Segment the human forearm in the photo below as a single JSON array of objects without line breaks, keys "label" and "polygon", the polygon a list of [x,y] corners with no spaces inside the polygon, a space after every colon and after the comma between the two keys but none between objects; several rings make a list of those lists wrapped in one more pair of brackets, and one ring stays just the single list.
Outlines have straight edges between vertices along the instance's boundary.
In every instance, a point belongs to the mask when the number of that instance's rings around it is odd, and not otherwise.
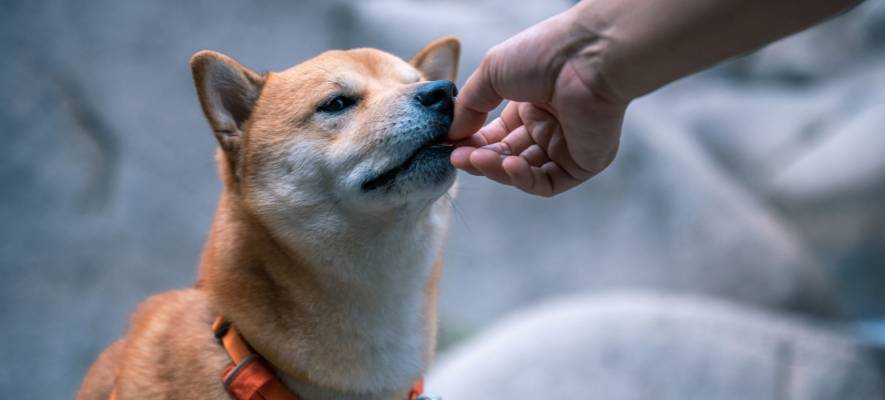
[{"label": "human forearm", "polygon": [[589,36],[596,38],[591,46],[574,57],[578,69],[588,83],[618,100],[628,101],[680,78],[703,69],[727,58],[753,50],[779,38],[808,27],[826,18],[848,9],[859,2],[851,0],[584,0],[570,11],[577,29],[584,29]]}]

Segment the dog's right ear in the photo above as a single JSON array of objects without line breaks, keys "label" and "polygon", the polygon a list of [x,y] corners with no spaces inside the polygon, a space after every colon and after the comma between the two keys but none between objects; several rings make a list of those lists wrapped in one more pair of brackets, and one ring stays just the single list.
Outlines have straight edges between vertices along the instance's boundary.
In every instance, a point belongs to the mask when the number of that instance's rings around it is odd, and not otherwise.
[{"label": "dog's right ear", "polygon": [[447,80],[454,81],[456,78],[460,54],[460,43],[458,39],[454,37],[445,37],[433,41],[426,46],[413,57],[410,62],[414,67],[420,71],[426,80]]},{"label": "dog's right ear", "polygon": [[220,145],[235,168],[238,161],[244,126],[254,108],[264,82],[264,77],[243,66],[228,56],[213,51],[203,50],[193,55],[190,64],[197,92],[202,109]]}]

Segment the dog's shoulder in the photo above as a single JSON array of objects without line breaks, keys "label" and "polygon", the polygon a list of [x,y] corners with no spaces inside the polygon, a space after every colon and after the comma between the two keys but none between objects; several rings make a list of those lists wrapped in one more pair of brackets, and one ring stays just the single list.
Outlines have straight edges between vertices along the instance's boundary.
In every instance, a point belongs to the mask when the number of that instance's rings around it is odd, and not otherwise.
[{"label": "dog's shoulder", "polygon": [[95,362],[89,369],[81,385],[75,400],[104,400],[109,399],[118,370],[120,357],[126,344],[125,340],[117,340],[101,353]]},{"label": "dog's shoulder", "polygon": [[125,340],[125,346],[121,351],[115,386],[121,398],[225,398],[226,393],[220,379],[224,367],[230,363],[227,355],[214,337],[211,327],[215,314],[204,292],[198,289],[167,292],[152,296],[141,304],[133,316]]}]

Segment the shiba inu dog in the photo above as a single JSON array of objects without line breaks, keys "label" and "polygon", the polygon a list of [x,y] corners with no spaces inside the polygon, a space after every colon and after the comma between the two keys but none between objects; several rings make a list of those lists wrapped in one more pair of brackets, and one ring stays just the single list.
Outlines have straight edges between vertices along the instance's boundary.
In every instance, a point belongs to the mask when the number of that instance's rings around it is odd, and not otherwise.
[{"label": "shiba inu dog", "polygon": [[407,399],[430,361],[435,345],[437,284],[441,269],[440,255],[451,207],[449,193],[456,175],[448,159],[452,148],[443,142],[452,120],[459,42],[452,37],[432,42],[408,62],[376,49],[329,51],[285,71],[258,74],[220,53],[204,50],[192,56],[191,65],[200,104],[220,146],[217,156],[223,188],[194,288],[155,295],[138,307],[127,335],[104,351],[86,375],[77,399],[233,399],[230,378],[241,366],[227,344],[232,328],[270,373],[265,376],[296,399]]}]

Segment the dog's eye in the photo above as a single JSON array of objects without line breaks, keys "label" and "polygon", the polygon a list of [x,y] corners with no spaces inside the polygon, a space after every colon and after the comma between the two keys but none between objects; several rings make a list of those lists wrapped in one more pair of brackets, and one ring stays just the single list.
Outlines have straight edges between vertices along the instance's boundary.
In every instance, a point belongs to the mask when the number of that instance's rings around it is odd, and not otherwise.
[{"label": "dog's eye", "polygon": [[355,100],[351,98],[344,96],[337,96],[329,101],[318,108],[318,111],[329,113],[336,113],[342,111],[355,104]]}]

